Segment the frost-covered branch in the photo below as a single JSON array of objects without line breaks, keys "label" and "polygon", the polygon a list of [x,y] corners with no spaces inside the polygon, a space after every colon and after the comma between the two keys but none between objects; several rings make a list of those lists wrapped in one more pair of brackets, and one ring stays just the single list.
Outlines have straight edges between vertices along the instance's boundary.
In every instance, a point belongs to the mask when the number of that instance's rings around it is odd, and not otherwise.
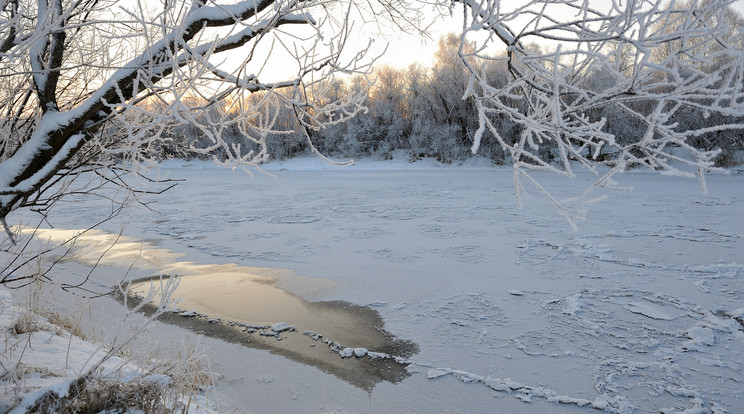
[{"label": "frost-covered branch", "polygon": [[[259,92],[276,96],[280,89],[302,90],[337,73],[353,73],[368,70],[370,62],[359,61],[361,51],[342,61],[351,24],[352,2],[335,0],[290,1],[278,0],[245,0],[227,4],[217,1],[172,1],[155,9],[143,4],[110,0],[61,0],[29,2],[6,0],[0,6],[0,27],[4,28],[0,44],[0,102],[3,109],[0,124],[0,219],[32,200],[41,200],[55,176],[70,174],[98,157],[97,163],[105,169],[123,160],[135,170],[154,154],[147,149],[173,142],[172,130],[180,124],[191,124],[206,132],[212,143],[199,151],[229,149],[231,165],[251,166],[266,160],[266,154],[256,157],[252,144],[263,145],[252,119],[265,109],[245,105],[251,94]],[[213,108],[243,108],[243,113],[230,112],[231,123],[201,122]],[[296,70],[283,72],[284,79],[275,79],[275,65],[286,67],[289,58]],[[293,99],[282,98],[286,108],[296,105]],[[268,100],[258,99],[253,103],[268,104]],[[230,131],[229,125],[243,125]],[[244,139],[248,146],[234,141]]]},{"label": "frost-covered branch", "polygon": [[[742,20],[730,7],[730,1],[674,2],[664,6],[659,2],[631,1],[622,4],[614,2],[601,11],[587,0],[542,1],[536,0],[517,6],[507,6],[498,1],[459,0],[466,7],[465,28],[461,36],[460,56],[471,77],[464,99],[474,99],[480,124],[474,136],[473,151],[478,151],[483,139],[495,140],[512,159],[518,194],[522,191],[520,177],[526,178],[541,192],[547,192],[529,171],[548,171],[573,177],[576,163],[602,177],[598,182],[606,183],[606,165],[610,175],[637,164],[670,174],[697,177],[705,190],[704,172],[713,168],[719,152],[693,145],[692,137],[743,127],[741,120],[744,113],[744,70]],[[519,137],[505,136],[497,124],[504,116],[519,127]],[[495,82],[494,74],[503,65],[510,75]],[[561,211],[572,217],[581,215],[565,212],[572,211],[562,201],[554,201]],[[494,53],[492,46],[496,41],[504,45],[504,54]],[[581,205],[584,198],[573,199]]]}]

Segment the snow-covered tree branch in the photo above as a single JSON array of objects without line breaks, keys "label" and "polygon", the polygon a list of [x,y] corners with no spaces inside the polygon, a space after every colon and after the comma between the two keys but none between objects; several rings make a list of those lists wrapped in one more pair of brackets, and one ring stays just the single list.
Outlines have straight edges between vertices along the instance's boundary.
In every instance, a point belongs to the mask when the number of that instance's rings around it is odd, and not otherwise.
[{"label": "snow-covered tree branch", "polygon": [[[2,110],[0,144],[0,220],[20,206],[43,206],[52,198],[44,195],[55,176],[74,177],[75,171],[107,156],[116,162],[99,162],[104,167],[122,162],[134,169],[142,158],[141,148],[167,138],[167,128],[177,122],[193,122],[213,106],[243,110],[232,121],[243,124],[244,139],[265,147],[253,119],[262,109],[242,104],[252,92],[263,91],[271,94],[280,89],[293,89],[284,105],[312,107],[305,89],[339,72],[350,73],[367,69],[374,59],[354,54],[348,63],[341,60],[350,27],[350,4],[340,1],[249,0],[226,4],[216,1],[167,1],[158,6],[137,2],[90,0],[40,0],[36,2],[3,1],[0,16],[0,73]],[[209,148],[230,148],[228,165],[254,165],[267,157],[265,151],[243,152],[239,143],[227,143],[226,137],[203,125],[211,141]],[[273,79],[269,59],[282,54],[295,61],[295,70],[285,71],[284,79]],[[341,105],[357,105],[347,101]]]},{"label": "snow-covered tree branch", "polygon": [[[548,1],[536,0],[515,5],[494,1],[458,0],[465,8],[460,55],[471,76],[469,89],[463,98],[475,99],[480,126],[474,136],[473,151],[477,151],[484,136],[497,141],[513,160],[517,193],[521,193],[525,180],[547,194],[530,172],[541,169],[573,177],[574,161],[601,176],[595,185],[606,185],[613,174],[632,165],[642,165],[665,173],[697,177],[705,189],[704,172],[713,167],[718,150],[693,145],[692,140],[715,132],[742,128],[741,117],[744,112],[744,66],[742,18],[730,9],[731,2],[714,0],[669,3],[637,0],[599,5],[587,0]],[[488,67],[503,61],[508,67],[509,76],[507,82],[494,82]],[[505,136],[497,129],[498,120],[505,117],[519,126],[519,136]],[[555,201],[561,212],[570,217],[581,216],[583,194],[573,211],[565,202]],[[493,53],[493,43],[502,43],[506,48],[506,54]],[[610,165],[610,169],[598,169],[598,165]]]}]

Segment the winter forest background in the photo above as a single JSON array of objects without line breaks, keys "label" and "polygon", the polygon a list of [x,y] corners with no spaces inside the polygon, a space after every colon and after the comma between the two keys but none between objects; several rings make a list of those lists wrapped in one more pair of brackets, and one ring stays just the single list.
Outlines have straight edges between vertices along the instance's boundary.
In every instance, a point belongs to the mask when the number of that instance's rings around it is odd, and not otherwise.
[{"label": "winter forest background", "polygon": [[[222,165],[250,169],[272,158],[283,159],[310,151],[344,159],[375,154],[385,158],[397,149],[407,151],[410,161],[429,156],[449,164],[474,152],[515,169],[517,195],[527,185],[549,194],[530,174],[538,169],[573,177],[572,162],[598,175],[596,186],[605,185],[611,176],[634,165],[698,179],[705,189],[704,171],[735,164],[742,144],[737,138],[742,128],[742,18],[729,1],[649,2],[528,1],[507,6],[489,1],[460,0],[453,3],[322,1],[305,2],[243,1],[232,4],[168,1],[161,6],[110,0],[31,2],[8,0],[2,3],[0,56],[3,112],[0,127],[0,216],[8,236],[7,216],[16,209],[35,206],[44,211],[61,198],[80,174],[93,171],[130,190],[136,190],[121,182],[117,170],[145,173],[153,161],[176,157],[209,157]],[[405,69],[375,65],[382,52],[371,46],[381,33],[427,34],[427,25],[441,17],[462,14],[461,31],[441,37],[430,67],[415,65]],[[582,214],[557,202],[564,216]],[[378,29],[357,37],[365,23]]]},{"label": "winter forest background", "polygon": [[[471,156],[475,133],[479,126],[475,97],[466,94],[471,75],[460,57],[460,37],[452,33],[438,39],[438,49],[429,67],[417,63],[403,69],[385,65],[374,68],[372,72],[327,82],[318,86],[327,102],[339,101],[345,97],[361,95],[364,109],[346,122],[330,123],[323,128],[311,131],[309,142],[291,107],[282,105],[288,96],[280,97],[270,93],[256,93],[251,96],[248,105],[268,102],[273,111],[265,137],[266,150],[272,159],[285,159],[312,153],[311,144],[321,153],[342,160],[373,156],[388,160],[396,150],[403,150],[410,162],[429,156],[443,163],[459,162]],[[159,139],[142,149],[147,156],[159,159],[182,158],[209,158],[216,154],[224,161],[227,157],[225,145],[216,151],[204,152],[212,144],[203,125],[222,125],[224,139],[231,144],[246,144],[238,122],[233,121],[242,108],[223,101],[206,112],[193,124],[171,123]],[[740,129],[716,129],[722,125],[744,124],[744,115],[725,115],[707,112],[704,108],[687,107],[675,112],[670,121],[678,131],[710,130],[702,134],[690,136],[688,143],[704,151],[722,150],[715,160],[716,167],[732,167],[740,164],[744,143]],[[626,111],[610,100],[591,108],[586,115],[590,123],[606,119],[606,131],[616,137],[618,145],[627,145],[641,141],[649,128],[644,120]],[[484,72],[487,83],[496,89],[508,86],[510,75],[507,61],[504,53],[485,63]],[[508,165],[513,161],[490,131],[486,129],[477,153],[492,160],[495,165]],[[493,120],[494,127],[510,146],[518,142],[526,127],[502,113]],[[592,70],[584,74],[581,83],[588,91],[599,93],[615,86],[615,81],[608,70]],[[559,156],[556,143],[547,142],[540,145],[539,157],[553,163]],[[619,66],[621,71],[632,70],[632,56],[619,51],[610,62]],[[653,113],[655,99],[640,99],[631,106],[640,114]],[[533,56],[550,56],[552,52],[545,46],[530,43],[529,50]],[[606,147],[596,155],[598,161],[612,161],[615,157],[612,148]],[[662,48],[653,52],[653,60],[660,63],[670,51]],[[258,130],[266,114],[256,114],[250,122]],[[189,104],[197,107],[204,106],[206,102],[193,99]],[[245,149],[260,150],[259,143],[249,144]],[[732,11],[732,17],[743,26],[744,20]],[[474,45],[465,45],[464,53],[472,53]],[[713,72],[717,67],[713,61],[706,69]],[[328,114],[320,119],[332,121],[332,115]],[[152,113],[162,113],[155,104]],[[526,116],[525,101],[521,109]]]}]

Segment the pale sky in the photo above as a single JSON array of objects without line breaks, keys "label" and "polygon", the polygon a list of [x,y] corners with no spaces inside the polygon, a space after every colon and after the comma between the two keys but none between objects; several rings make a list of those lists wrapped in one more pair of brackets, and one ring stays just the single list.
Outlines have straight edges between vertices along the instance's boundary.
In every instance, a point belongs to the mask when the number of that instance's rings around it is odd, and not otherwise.
[{"label": "pale sky", "polygon": [[[462,28],[462,9],[454,12],[452,17],[438,19],[431,29],[431,38],[427,39],[423,39],[412,35],[407,35],[389,36],[387,39],[381,38],[381,43],[387,40],[389,44],[387,52],[378,62],[385,63],[399,67],[406,67],[415,62],[418,62],[425,66],[429,65],[434,54],[438,47],[437,44],[438,40],[441,36],[451,32],[459,33]],[[744,16],[744,0],[737,0],[732,7]],[[607,0],[597,0],[598,4]]]},{"label": "pale sky", "polygon": [[398,67],[407,67],[411,64],[417,62],[425,66],[429,66],[434,54],[438,48],[438,41],[440,37],[450,32],[458,33],[462,27],[462,16],[457,14],[450,17],[442,18],[438,18],[434,24],[430,27],[430,33],[428,38],[410,34],[401,34],[388,36],[383,38],[379,38],[380,48],[388,41],[388,46],[387,51],[383,57],[378,62]]},{"label": "pale sky", "polygon": [[[375,64],[388,64],[401,68],[407,67],[411,64],[417,62],[425,66],[429,66],[438,47],[438,41],[441,36],[451,32],[457,33],[462,30],[462,8],[456,8],[451,16],[433,18],[433,14],[429,19],[434,21],[429,30],[430,34],[428,38],[412,34],[401,33],[397,28],[380,28],[371,24],[364,26],[356,23],[351,38],[347,45],[347,49],[356,51],[365,47],[369,38],[376,39],[371,49],[374,55],[378,55],[387,47],[387,51]],[[259,73],[259,77],[263,82],[290,79],[296,74],[297,68],[296,62],[289,60],[284,60],[280,57],[284,52],[273,50],[261,50],[256,56],[271,56],[271,61],[264,70]],[[738,0],[733,7],[744,14],[744,0]],[[609,0],[596,0],[597,7],[601,9],[601,3],[607,3]],[[227,59],[232,61],[242,54],[238,53]],[[380,35],[380,31],[385,33],[384,37]],[[249,70],[257,71],[257,67]],[[263,63],[262,59],[255,60]]]},{"label": "pale sky", "polygon": [[[404,68],[416,62],[426,66],[430,66],[434,54],[438,48],[438,41],[441,36],[451,32],[457,33],[462,27],[462,15],[460,10],[460,14],[455,13],[452,17],[448,16],[435,18],[433,13],[428,18],[434,21],[429,28],[429,37],[423,37],[417,34],[409,34],[403,33],[397,28],[378,27],[377,25],[369,23],[365,25],[359,23],[355,23],[346,47],[347,51],[355,53],[365,47],[370,39],[375,39],[369,53],[374,56],[378,56],[384,51],[386,52],[376,61],[375,65],[388,64],[395,67]],[[297,66],[295,61],[287,60],[286,64],[281,62],[277,64],[269,65],[258,77],[264,81],[270,80],[274,77],[287,79],[296,73]],[[276,56],[284,52],[275,50],[271,53]]]}]

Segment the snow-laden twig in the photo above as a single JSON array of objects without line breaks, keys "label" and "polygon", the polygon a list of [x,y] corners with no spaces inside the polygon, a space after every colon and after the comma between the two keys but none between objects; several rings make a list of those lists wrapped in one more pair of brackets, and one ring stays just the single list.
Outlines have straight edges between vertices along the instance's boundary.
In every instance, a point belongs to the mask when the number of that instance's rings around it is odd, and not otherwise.
[{"label": "snow-laden twig", "polygon": [[[608,165],[612,168],[577,198],[572,199],[580,203],[610,175],[623,171],[615,166],[642,166],[670,174],[697,178],[705,191],[705,172],[712,170],[719,152],[693,145],[692,140],[727,130],[741,129],[740,118],[744,116],[742,46],[744,42],[741,17],[730,9],[730,0],[663,4],[657,2],[620,6],[613,3],[602,10],[585,0],[548,1],[534,0],[515,6],[492,0],[477,1],[459,1],[466,9],[460,55],[471,77],[463,99],[473,99],[479,121],[472,148],[476,152],[487,134],[497,140],[504,152],[509,153],[517,173],[552,201],[557,202],[529,171],[547,171],[571,177],[575,163],[596,174],[599,166]],[[493,121],[504,116],[520,128],[519,139],[504,137]],[[497,85],[488,77],[504,62],[510,78]],[[507,49],[503,56],[493,55],[491,34]],[[559,41],[542,51],[529,42]],[[571,217],[578,212],[562,206],[558,209]],[[481,40],[484,33],[489,35],[488,40]],[[514,180],[520,195],[519,180]],[[714,113],[716,120],[706,121]]]}]

